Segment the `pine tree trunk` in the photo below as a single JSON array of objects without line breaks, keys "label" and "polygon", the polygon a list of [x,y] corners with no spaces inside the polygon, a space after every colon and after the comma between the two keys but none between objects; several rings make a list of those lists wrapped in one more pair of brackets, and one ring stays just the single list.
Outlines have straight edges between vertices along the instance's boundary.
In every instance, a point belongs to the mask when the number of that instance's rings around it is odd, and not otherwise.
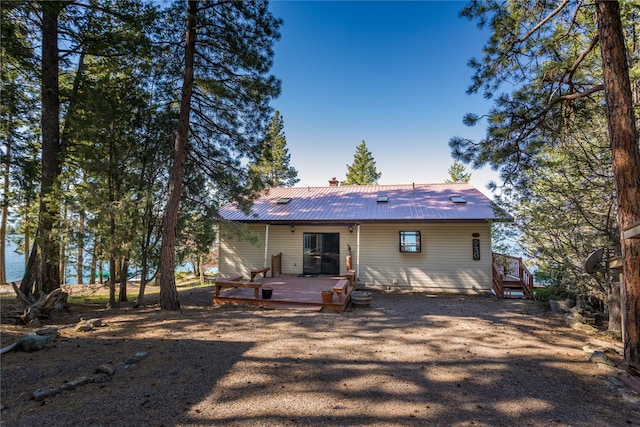
[{"label": "pine tree trunk", "polygon": [[[36,286],[35,293],[41,292],[47,294],[60,287],[59,262],[59,243],[53,228],[59,216],[56,199],[52,194],[56,180],[60,172],[61,149],[60,142],[59,115],[58,51],[58,15],[66,4],[55,2],[42,2],[42,65],[41,106],[42,112],[41,123],[42,157],[41,155],[42,170],[38,227],[36,243],[38,250],[32,250],[21,288],[23,284],[31,292],[31,286],[35,277]],[[35,262],[37,256],[38,266]]]},{"label": "pine tree trunk", "polygon": [[31,202],[28,197],[25,203],[24,234],[24,245],[23,247],[25,259],[25,271],[26,271],[29,260],[31,246],[30,241],[30,235],[31,231],[30,224],[30,216],[29,214],[31,206]]},{"label": "pine tree trunk", "polygon": [[[66,238],[61,238],[59,241],[59,274],[61,283],[66,283],[66,257],[67,243]],[[67,225],[68,224],[66,214],[67,216],[67,211],[66,207],[63,207],[61,217],[60,215],[61,220],[58,227],[61,231],[59,236],[66,236],[68,232]]]},{"label": "pine tree trunk", "polygon": [[151,209],[147,209],[147,227],[145,240],[141,248],[141,267],[140,284],[138,296],[133,308],[139,308],[143,303],[144,295],[146,287],[148,271],[148,263],[150,242],[154,227],[152,218]]},{"label": "pine tree trunk", "polygon": [[[602,60],[609,133],[618,206],[618,223],[622,233],[625,228],[640,220],[640,154],[627,61],[618,1],[597,0],[597,20]],[[623,319],[625,326],[624,347],[626,363],[636,368],[640,368],[640,261],[640,239],[625,239],[621,236],[622,248],[624,283]]]},{"label": "pine tree trunk", "polygon": [[5,250],[6,234],[9,199],[9,192],[10,186],[9,179],[10,175],[11,151],[11,135],[9,134],[6,141],[5,147],[5,161],[6,159],[5,167],[3,171],[3,177],[4,181],[3,188],[2,213],[2,218],[0,224],[0,285],[3,285],[7,283],[6,276]]},{"label": "pine tree trunk", "polygon": [[97,240],[94,235],[94,241],[92,251],[92,256],[90,268],[89,280],[89,284],[93,284],[92,285],[96,283],[96,276],[97,254]]},{"label": "pine tree trunk", "polygon": [[188,139],[191,97],[194,79],[194,62],[196,35],[197,1],[189,0],[187,8],[187,26],[185,48],[185,67],[178,126],[174,144],[174,160],[169,183],[167,203],[163,224],[161,253],[160,258],[160,308],[166,310],[180,310],[180,305],[176,286],[174,269],[176,232],[185,162],[189,144]]},{"label": "pine tree trunk", "polygon": [[612,282],[607,288],[607,305],[609,314],[608,327],[608,331],[613,332],[620,332],[622,329],[621,302],[621,284],[618,282]]},{"label": "pine tree trunk", "polygon": [[79,219],[78,227],[77,248],[77,284],[83,284],[83,266],[84,258],[83,260],[84,244],[84,212],[81,208]]},{"label": "pine tree trunk", "polygon": [[124,302],[128,301],[127,294],[127,275],[128,271],[129,259],[125,257],[122,262],[122,267],[120,271],[120,284],[118,298],[118,302]]},{"label": "pine tree trunk", "polygon": [[147,256],[143,253],[141,264],[141,270],[139,290],[138,296],[134,305],[134,309],[140,307],[143,303],[144,295],[146,287],[147,277],[147,271],[148,269],[147,264],[148,264],[147,260]]},{"label": "pine tree trunk", "polygon": [[115,286],[116,280],[116,262],[117,262],[115,257],[112,252],[110,256],[109,263],[109,307],[116,307],[116,284]]}]

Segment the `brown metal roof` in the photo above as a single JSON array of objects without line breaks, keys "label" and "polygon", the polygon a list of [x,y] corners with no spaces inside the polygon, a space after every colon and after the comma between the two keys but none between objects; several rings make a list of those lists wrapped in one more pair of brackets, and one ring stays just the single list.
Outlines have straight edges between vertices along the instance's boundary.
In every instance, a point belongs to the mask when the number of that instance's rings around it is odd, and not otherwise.
[{"label": "brown metal roof", "polygon": [[[491,200],[469,184],[459,183],[425,184],[312,187],[272,188],[256,200],[249,215],[242,213],[234,203],[221,208],[220,212],[223,219],[246,222],[267,222],[271,223],[314,222],[340,223],[351,222],[436,221],[479,221],[505,219],[494,214]],[[389,202],[378,202],[378,196],[386,196]],[[455,197],[462,197],[463,202]],[[454,203],[451,198],[459,202]]]}]

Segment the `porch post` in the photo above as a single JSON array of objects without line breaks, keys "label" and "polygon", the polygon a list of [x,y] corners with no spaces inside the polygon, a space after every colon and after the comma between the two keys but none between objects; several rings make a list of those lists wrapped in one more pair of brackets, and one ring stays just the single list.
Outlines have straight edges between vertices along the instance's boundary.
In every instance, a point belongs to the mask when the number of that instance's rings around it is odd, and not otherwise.
[{"label": "porch post", "polygon": [[267,267],[268,250],[269,230],[269,224],[266,224],[265,231],[265,245],[264,258],[264,262],[263,267]]},{"label": "porch post", "polygon": [[356,275],[355,280],[356,286],[358,282],[358,277],[360,273],[360,223],[356,224],[357,230],[357,241],[356,245],[357,249],[356,258]]}]

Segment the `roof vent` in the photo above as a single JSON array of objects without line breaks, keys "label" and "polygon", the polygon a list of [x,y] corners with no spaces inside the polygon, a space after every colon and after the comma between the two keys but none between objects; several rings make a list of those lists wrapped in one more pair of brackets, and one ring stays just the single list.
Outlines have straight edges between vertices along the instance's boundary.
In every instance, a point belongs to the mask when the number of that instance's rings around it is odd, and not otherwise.
[{"label": "roof vent", "polygon": [[388,196],[377,196],[377,203],[388,203],[389,199]]},{"label": "roof vent", "polygon": [[452,203],[457,204],[465,204],[466,202],[466,200],[461,196],[450,196],[449,199]]},{"label": "roof vent", "polygon": [[283,198],[285,197],[278,199],[277,204],[286,204],[290,202],[291,200],[291,198]]}]

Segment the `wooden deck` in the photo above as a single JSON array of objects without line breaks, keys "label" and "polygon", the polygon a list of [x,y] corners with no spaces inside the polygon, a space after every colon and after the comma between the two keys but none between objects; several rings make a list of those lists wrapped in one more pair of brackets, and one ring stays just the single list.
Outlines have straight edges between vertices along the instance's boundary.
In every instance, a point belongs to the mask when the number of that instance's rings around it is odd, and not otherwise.
[{"label": "wooden deck", "polygon": [[300,277],[289,275],[276,276],[255,281],[265,286],[272,286],[272,298],[263,300],[261,291],[258,298],[254,298],[254,290],[246,287],[230,288],[223,288],[218,295],[213,297],[213,304],[258,306],[268,308],[323,310],[336,311],[340,312],[344,311],[350,301],[350,293],[354,290],[354,286],[347,286],[347,290],[342,296],[342,302],[338,302],[338,296],[334,291],[332,303],[323,303],[321,294],[321,290],[330,289],[345,277],[335,276]]},{"label": "wooden deck", "polygon": [[213,304],[227,304],[236,305],[240,304],[271,308],[292,308],[312,310],[321,310],[344,311],[351,300],[351,293],[355,288],[348,285],[346,291],[342,296],[342,301],[338,302],[338,296],[334,291],[332,303],[323,303],[321,292],[325,289],[330,289],[345,277],[335,276],[301,277],[284,275],[276,277],[269,277],[255,281],[265,286],[270,286],[273,290],[270,299],[262,299],[262,290],[258,298],[254,298],[254,290],[242,287],[236,288],[226,288],[221,290],[219,295],[213,298]]}]

